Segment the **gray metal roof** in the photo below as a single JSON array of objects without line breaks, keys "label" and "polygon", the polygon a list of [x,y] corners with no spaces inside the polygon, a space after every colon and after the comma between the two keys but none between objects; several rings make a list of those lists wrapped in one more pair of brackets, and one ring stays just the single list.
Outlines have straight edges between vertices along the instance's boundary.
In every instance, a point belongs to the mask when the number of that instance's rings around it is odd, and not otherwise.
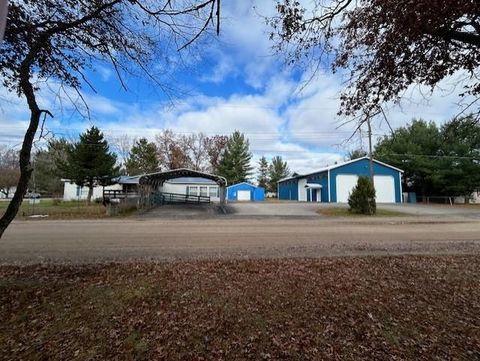
[{"label": "gray metal roof", "polygon": [[210,179],[199,177],[181,177],[179,178],[175,178],[167,180],[166,182],[174,184],[200,184],[214,185],[218,184],[214,181]]},{"label": "gray metal roof", "polygon": [[122,184],[139,184],[139,180],[141,176],[119,176],[116,180],[117,183]]},{"label": "gray metal roof", "polygon": [[139,184],[143,185],[147,184],[152,185],[157,185],[161,184],[166,181],[169,181],[175,179],[184,178],[208,179],[221,186],[226,186],[227,182],[225,178],[221,176],[211,174],[189,169],[183,168],[172,170],[147,174],[140,176]]}]

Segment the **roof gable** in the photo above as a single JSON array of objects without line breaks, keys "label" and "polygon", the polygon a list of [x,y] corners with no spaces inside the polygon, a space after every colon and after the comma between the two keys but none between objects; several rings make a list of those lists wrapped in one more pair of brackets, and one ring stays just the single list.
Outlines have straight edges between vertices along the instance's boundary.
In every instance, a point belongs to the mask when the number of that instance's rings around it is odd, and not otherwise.
[{"label": "roof gable", "polygon": [[[301,177],[307,176],[311,174],[317,173],[334,169],[342,167],[351,164],[364,160],[369,160],[369,156],[364,156],[359,158],[358,158],[341,163],[332,165],[333,166],[328,166],[314,172],[309,173],[302,176]],[[380,161],[373,159],[373,162],[382,165],[400,172],[404,171],[400,169]]]},{"label": "roof gable", "polygon": [[[311,175],[339,168],[365,159],[369,160],[369,156],[365,156],[359,158],[344,162],[339,164],[335,164],[331,166],[328,166],[306,174],[300,175],[295,176],[282,179],[279,182],[307,177]],[[403,173],[404,171],[396,167],[390,165],[386,163],[373,159],[373,162],[397,171]]]},{"label": "roof gable", "polygon": [[234,184],[227,187],[228,188],[229,188],[243,184],[248,185],[255,188],[263,188],[258,186],[257,186],[248,182],[241,182]]}]

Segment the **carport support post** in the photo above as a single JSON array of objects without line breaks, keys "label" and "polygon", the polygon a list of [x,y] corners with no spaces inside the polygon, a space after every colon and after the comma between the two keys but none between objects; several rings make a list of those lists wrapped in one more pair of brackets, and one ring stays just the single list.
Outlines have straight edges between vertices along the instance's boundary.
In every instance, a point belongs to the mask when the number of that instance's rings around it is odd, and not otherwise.
[{"label": "carport support post", "polygon": [[223,185],[222,184],[219,188],[220,195],[219,193],[220,199],[220,203],[221,205],[225,205],[226,203],[226,187]]}]

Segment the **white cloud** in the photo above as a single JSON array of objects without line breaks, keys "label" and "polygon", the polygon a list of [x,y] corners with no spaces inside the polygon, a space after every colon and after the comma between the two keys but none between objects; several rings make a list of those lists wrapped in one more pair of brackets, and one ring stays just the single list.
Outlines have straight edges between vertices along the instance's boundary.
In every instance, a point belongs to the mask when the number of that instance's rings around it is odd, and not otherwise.
[{"label": "white cloud", "polygon": [[273,4],[268,2],[257,2],[253,0],[225,2],[222,6],[221,33],[218,41],[212,42],[207,52],[211,58],[216,60],[213,64],[213,70],[208,74],[204,74],[199,78],[204,81],[211,81],[218,84],[230,76],[240,76],[245,83],[256,89],[262,89],[267,78],[279,70],[279,64],[271,49],[272,44],[267,37],[269,29],[262,17],[273,14],[275,9]]},{"label": "white cloud", "polygon": [[95,68],[95,71],[99,74],[102,81],[104,82],[108,82],[112,77],[113,73],[112,69],[101,65],[97,65]]},{"label": "white cloud", "polygon": [[[343,143],[353,132],[355,125],[350,123],[338,129],[342,121],[336,114],[339,106],[338,97],[343,85],[340,76],[323,72],[309,82],[305,88],[301,88],[307,74],[301,79],[294,78],[288,70],[282,70],[281,61],[272,55],[271,45],[266,34],[269,30],[260,15],[270,15],[275,11],[273,3],[250,0],[225,2],[222,12],[221,37],[208,48],[209,62],[214,65],[206,73],[203,67],[199,72],[199,80],[219,85],[229,77],[238,78],[255,89],[249,93],[243,90],[228,89],[228,94],[221,96],[209,96],[201,93],[178,100],[172,109],[160,101],[140,99],[128,102],[113,101],[107,94],[82,93],[91,111],[91,119],[82,119],[69,103],[72,98],[85,114],[80,97],[71,88],[58,97],[59,84],[49,81],[49,90],[43,90],[39,95],[40,104],[54,113],[55,119],[47,119],[47,127],[60,135],[77,135],[93,124],[97,125],[111,138],[126,134],[133,138],[143,136],[153,139],[155,134],[166,128],[185,133],[202,132],[209,134],[229,134],[235,130],[243,131],[249,138],[255,161],[262,155],[269,157],[280,155],[288,161],[291,169],[298,172],[306,172],[339,161],[348,150],[358,146],[360,137],[356,137],[348,144]],[[441,123],[450,118],[458,112],[456,92],[452,92],[449,85],[452,79],[448,79],[426,100],[423,96],[427,91],[423,88],[413,87],[408,91],[400,106],[389,105],[385,110],[393,128],[403,126],[415,116]],[[19,144],[28,123],[28,111],[25,101],[8,92],[0,88],[0,143]],[[110,69],[101,66],[96,69],[102,81],[109,82],[114,78]],[[373,125],[376,135],[388,132],[388,126],[376,120]],[[193,65],[199,59],[191,58]]]},{"label": "white cloud", "polygon": [[[234,94],[227,97],[213,97],[198,95],[183,99],[173,108],[166,107],[164,103],[124,103],[110,100],[104,96],[85,94],[92,112],[92,120],[83,120],[71,115],[73,109],[61,102],[54,93],[42,92],[41,103],[63,111],[55,113],[55,119],[47,119],[47,128],[53,130],[59,135],[75,136],[93,124],[98,125],[110,139],[126,134],[133,138],[144,136],[151,139],[165,127],[181,133],[203,132],[209,134],[229,134],[236,130],[243,132],[249,138],[255,161],[264,154],[268,159],[278,154],[287,160],[292,171],[305,172],[342,160],[346,152],[358,146],[358,136],[349,144],[343,143],[351,134],[354,128],[353,123],[337,129],[341,121],[336,115],[338,108],[338,97],[342,84],[337,78],[329,74],[324,74],[313,80],[303,91],[298,92],[299,82],[294,82],[286,74],[279,74],[264,84],[264,91],[253,94]],[[414,117],[434,120],[441,123],[458,112],[456,93],[435,91],[427,102],[418,89],[411,89],[409,100],[404,102],[403,107],[391,106],[386,111],[393,127],[403,126]],[[24,101],[3,90],[0,123],[0,143],[19,144],[27,125],[28,112]],[[375,135],[389,132],[387,125],[374,121]]]}]

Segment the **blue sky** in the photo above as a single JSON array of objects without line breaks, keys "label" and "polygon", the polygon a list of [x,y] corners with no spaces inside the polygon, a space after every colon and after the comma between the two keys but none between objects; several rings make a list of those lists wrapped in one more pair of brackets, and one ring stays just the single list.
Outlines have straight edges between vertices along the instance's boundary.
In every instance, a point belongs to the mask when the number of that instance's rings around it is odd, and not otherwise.
[{"label": "blue sky", "polygon": [[[342,159],[349,150],[368,144],[364,134],[355,136],[349,143],[344,143],[353,130],[353,124],[336,129],[344,119],[337,118],[338,97],[342,87],[342,75],[323,72],[302,88],[308,74],[284,67],[280,56],[274,54],[268,39],[268,29],[260,15],[273,14],[275,3],[269,1],[255,2],[247,1],[222,2],[221,36],[201,43],[201,58],[182,53],[183,59],[189,64],[188,68],[180,68],[164,81],[178,88],[171,100],[159,89],[144,79],[127,79],[128,92],[122,90],[112,69],[104,65],[97,66],[90,76],[97,93],[84,86],[82,93],[89,105],[90,117],[83,117],[69,105],[67,94],[76,100],[76,95],[68,89],[58,98],[58,84],[49,81],[49,90],[44,88],[39,97],[40,103],[54,113],[55,118],[47,120],[47,128],[57,136],[76,137],[90,125],[98,125],[114,145],[118,138],[127,135],[132,138],[143,136],[152,139],[161,129],[168,128],[180,133],[201,132],[208,134],[229,134],[235,130],[243,131],[250,140],[255,162],[262,155],[269,157],[280,155],[287,160],[292,171],[303,172],[322,167]],[[415,116],[441,123],[458,113],[456,92],[452,91],[452,80],[446,79],[433,94],[421,87],[411,87],[400,105],[387,106],[387,114],[393,127],[403,126]],[[0,89],[0,143],[14,147],[19,145],[28,120],[25,101]],[[390,131],[385,123],[375,122],[374,135],[379,136]]]}]

